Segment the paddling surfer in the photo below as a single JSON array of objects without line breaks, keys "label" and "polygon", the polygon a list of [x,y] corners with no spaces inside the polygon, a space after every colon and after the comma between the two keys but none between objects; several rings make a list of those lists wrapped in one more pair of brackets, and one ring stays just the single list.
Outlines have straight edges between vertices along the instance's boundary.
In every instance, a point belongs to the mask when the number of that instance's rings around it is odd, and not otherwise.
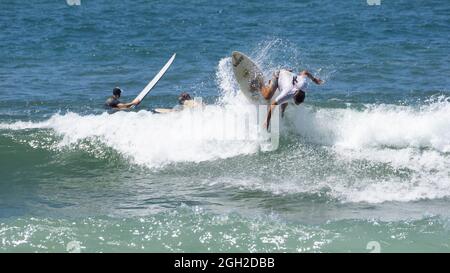
[{"label": "paddling surfer", "polygon": [[113,96],[109,97],[105,102],[105,106],[109,108],[117,109],[121,110],[124,109],[128,109],[139,104],[140,102],[140,100],[139,99],[135,99],[131,102],[127,103],[122,103],[119,101],[122,91],[119,87],[115,87],[113,90]]}]

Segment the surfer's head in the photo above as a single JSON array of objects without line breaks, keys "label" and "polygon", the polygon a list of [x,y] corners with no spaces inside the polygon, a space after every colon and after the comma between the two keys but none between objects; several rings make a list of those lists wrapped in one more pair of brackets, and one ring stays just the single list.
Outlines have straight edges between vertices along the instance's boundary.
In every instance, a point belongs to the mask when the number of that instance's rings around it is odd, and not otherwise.
[{"label": "surfer's head", "polygon": [[122,90],[118,87],[115,87],[113,90],[113,95],[117,97],[120,97],[121,95]]},{"label": "surfer's head", "polygon": [[187,100],[191,100],[192,99],[188,93],[186,92],[184,92],[180,94],[178,98],[179,105],[180,103],[181,105],[185,103],[184,102]]},{"label": "surfer's head", "polygon": [[298,105],[302,103],[304,101],[305,97],[305,92],[301,90],[298,90],[295,94],[293,99],[294,99],[295,104]]}]

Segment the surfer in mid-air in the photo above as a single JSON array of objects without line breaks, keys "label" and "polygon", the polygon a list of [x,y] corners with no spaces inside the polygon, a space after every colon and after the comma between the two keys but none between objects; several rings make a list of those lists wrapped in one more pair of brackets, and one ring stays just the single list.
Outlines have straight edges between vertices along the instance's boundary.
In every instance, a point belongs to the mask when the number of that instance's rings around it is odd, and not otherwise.
[{"label": "surfer in mid-air", "polygon": [[126,103],[122,103],[119,101],[122,91],[119,87],[115,87],[113,90],[113,96],[110,97],[106,100],[105,105],[106,107],[120,110],[127,109],[128,109],[139,104],[140,102],[140,100],[136,98],[132,102]]},{"label": "surfer in mid-air", "polygon": [[324,82],[320,79],[315,77],[308,71],[304,70],[298,74],[292,73],[292,70],[281,69],[281,70],[275,72],[271,80],[269,80],[268,85],[264,86],[260,90],[262,95],[266,100],[270,100],[273,96],[276,90],[279,89],[280,93],[270,105],[266,119],[265,125],[266,129],[269,129],[272,112],[277,105],[281,105],[282,118],[289,102],[294,102],[296,106],[300,104],[304,101],[308,78],[318,85]]}]

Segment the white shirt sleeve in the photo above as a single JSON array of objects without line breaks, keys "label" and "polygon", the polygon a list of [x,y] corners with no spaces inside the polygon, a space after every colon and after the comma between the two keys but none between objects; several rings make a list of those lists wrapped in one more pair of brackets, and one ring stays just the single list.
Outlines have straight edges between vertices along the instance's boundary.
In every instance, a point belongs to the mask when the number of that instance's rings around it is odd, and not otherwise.
[{"label": "white shirt sleeve", "polygon": [[[281,70],[278,81],[278,86],[280,90],[280,93],[274,101],[279,105],[286,103],[294,97],[295,93],[299,90],[305,91],[306,87],[307,87],[306,76],[300,76],[286,70]],[[294,82],[294,78],[296,79]]]}]

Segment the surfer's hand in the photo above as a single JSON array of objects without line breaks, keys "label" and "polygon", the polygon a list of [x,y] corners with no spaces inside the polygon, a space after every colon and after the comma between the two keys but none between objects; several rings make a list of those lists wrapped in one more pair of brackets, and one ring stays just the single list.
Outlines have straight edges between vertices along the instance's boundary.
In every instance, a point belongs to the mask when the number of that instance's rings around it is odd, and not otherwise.
[{"label": "surfer's hand", "polygon": [[138,105],[141,101],[138,99],[134,99],[132,102],[133,105]]}]

